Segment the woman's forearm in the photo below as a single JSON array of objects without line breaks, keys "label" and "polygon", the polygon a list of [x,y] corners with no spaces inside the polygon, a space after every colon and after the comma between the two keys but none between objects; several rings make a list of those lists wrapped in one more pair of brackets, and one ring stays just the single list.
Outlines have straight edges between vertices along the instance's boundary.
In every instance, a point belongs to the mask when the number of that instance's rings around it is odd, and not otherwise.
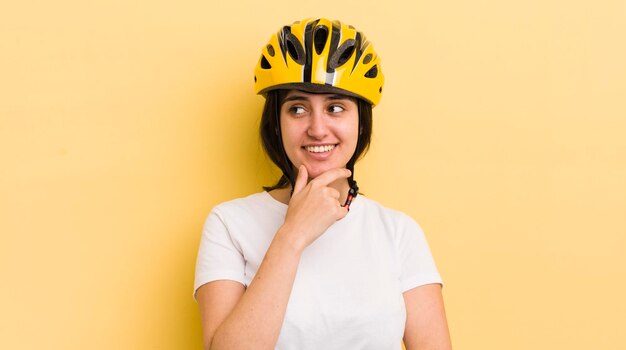
[{"label": "woman's forearm", "polygon": [[344,168],[330,169],[308,182],[308,172],[305,166],[300,165],[293,193],[290,199],[284,223],[275,235],[253,280],[233,310],[215,331],[211,341],[211,349],[246,349],[274,349],[278,339],[300,260],[303,250],[320,236],[334,223],[347,215],[348,209],[343,207],[339,201],[340,192],[330,184],[340,182],[347,187],[346,178],[352,173]]},{"label": "woman's forearm", "polygon": [[267,252],[253,280],[231,313],[217,329],[212,339],[210,349],[274,349],[279,336],[303,248],[291,239],[294,235],[289,233],[287,228],[283,227],[278,231]]}]

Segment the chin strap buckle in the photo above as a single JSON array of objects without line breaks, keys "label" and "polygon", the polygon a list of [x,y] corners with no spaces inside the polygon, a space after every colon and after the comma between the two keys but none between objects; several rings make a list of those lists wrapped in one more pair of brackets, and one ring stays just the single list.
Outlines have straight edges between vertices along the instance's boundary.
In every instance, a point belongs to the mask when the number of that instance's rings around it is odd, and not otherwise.
[{"label": "chin strap buckle", "polygon": [[348,193],[345,204],[343,206],[349,211],[350,206],[354,198],[356,198],[358,194],[358,187],[356,181],[354,181],[353,184]]}]

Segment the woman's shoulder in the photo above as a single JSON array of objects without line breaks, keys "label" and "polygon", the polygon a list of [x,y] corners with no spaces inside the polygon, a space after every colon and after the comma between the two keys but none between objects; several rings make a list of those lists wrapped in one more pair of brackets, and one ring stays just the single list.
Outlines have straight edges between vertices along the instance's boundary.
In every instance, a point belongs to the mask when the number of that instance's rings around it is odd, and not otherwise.
[{"label": "woman's shoulder", "polygon": [[414,219],[403,211],[390,207],[375,200],[365,196],[359,196],[363,213],[368,216],[373,215],[378,215],[384,219],[387,220],[400,223],[416,223],[415,219]]},{"label": "woman's shoulder", "polygon": [[411,236],[415,234],[423,235],[422,227],[419,224],[413,217],[403,211],[389,207],[362,195],[361,200],[361,215],[360,219],[369,227],[375,227],[382,228],[383,232],[388,232],[394,240],[403,240],[407,235]]}]

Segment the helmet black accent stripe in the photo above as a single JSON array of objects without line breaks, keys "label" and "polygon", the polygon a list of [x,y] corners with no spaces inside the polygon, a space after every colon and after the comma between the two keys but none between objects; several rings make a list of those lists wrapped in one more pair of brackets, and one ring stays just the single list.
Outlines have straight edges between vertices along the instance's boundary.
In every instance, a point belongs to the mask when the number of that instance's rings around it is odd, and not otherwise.
[{"label": "helmet black accent stripe", "polygon": [[312,46],[313,40],[313,30],[319,21],[319,19],[308,24],[305,29],[305,45],[306,61],[304,66],[303,77],[303,82],[311,82],[312,72],[312,58],[313,50]]},{"label": "helmet black accent stripe", "polygon": [[291,33],[290,27],[288,26],[284,26],[280,32],[279,30],[277,37],[278,37],[279,45],[283,59],[285,63],[285,65],[287,65],[287,61],[286,54],[287,56],[286,41],[286,35]]},{"label": "helmet black accent stripe", "polygon": [[359,62],[360,59],[363,53],[367,43],[367,41],[364,36],[362,36],[360,32],[357,32],[355,39],[355,47],[356,55],[351,72],[354,72],[354,70]]},{"label": "helmet black accent stripe", "polygon": [[[338,47],[338,44],[341,38],[341,24],[337,21],[333,21],[332,29],[331,34],[329,51],[328,56],[329,58],[333,56]],[[325,83],[328,85],[333,85],[334,76],[335,68],[330,66],[330,59],[328,59],[326,69],[327,74],[326,75],[326,79]]]}]

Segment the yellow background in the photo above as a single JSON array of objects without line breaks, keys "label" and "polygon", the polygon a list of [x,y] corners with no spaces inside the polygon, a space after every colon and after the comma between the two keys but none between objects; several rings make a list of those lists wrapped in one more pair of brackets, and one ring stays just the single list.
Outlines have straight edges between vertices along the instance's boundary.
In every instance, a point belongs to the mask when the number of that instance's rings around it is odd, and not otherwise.
[{"label": "yellow background", "polygon": [[201,333],[192,287],[195,258],[202,223],[212,205],[257,191],[277,174],[260,151],[256,131],[263,99],[253,94],[253,70],[263,45],[280,26],[312,15],[339,18],[363,30],[381,55],[387,80],[381,104],[375,110],[375,132],[371,151],[355,171],[364,194],[410,214],[422,224],[446,284],[444,294],[455,349],[625,349],[626,280],[626,2],[620,0],[588,1],[544,0],[518,1],[277,1],[24,1],[3,3],[0,10],[0,349],[200,349]]}]

